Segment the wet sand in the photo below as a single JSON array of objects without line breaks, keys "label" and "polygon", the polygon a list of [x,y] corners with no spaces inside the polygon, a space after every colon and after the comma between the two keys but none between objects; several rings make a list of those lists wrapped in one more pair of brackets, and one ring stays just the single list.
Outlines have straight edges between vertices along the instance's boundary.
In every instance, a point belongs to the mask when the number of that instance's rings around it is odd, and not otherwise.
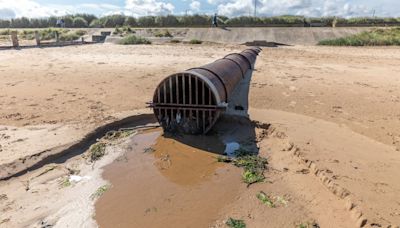
[{"label": "wet sand", "polygon": [[[217,162],[217,154],[195,148],[171,138],[163,138],[160,131],[137,135],[129,144],[132,148],[125,153],[123,157],[105,168],[104,178],[110,181],[112,188],[103,195],[96,203],[96,220],[100,227],[207,227],[219,218],[221,209],[233,202],[245,188],[241,182],[240,170],[232,166]],[[223,152],[223,144],[214,137],[209,138],[210,151],[216,151]]]}]

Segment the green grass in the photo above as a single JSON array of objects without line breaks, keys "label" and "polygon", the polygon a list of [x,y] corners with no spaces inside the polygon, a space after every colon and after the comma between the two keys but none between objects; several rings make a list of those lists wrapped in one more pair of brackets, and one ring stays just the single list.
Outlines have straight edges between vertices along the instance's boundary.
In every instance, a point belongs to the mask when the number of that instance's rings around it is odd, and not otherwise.
[{"label": "green grass", "polygon": [[69,179],[69,177],[67,177],[60,182],[60,187],[64,188],[67,187],[71,186],[72,184]]},{"label": "green grass", "polygon": [[371,31],[362,32],[362,33],[347,37],[343,38],[323,40],[318,43],[319,45],[338,46],[389,46],[400,45],[400,28],[392,28],[388,29],[375,29]]},{"label": "green grass", "polygon": [[119,41],[119,44],[123,45],[127,45],[144,44],[152,44],[150,43],[152,42],[147,39],[142,37],[138,37],[134,35],[128,35]]},{"label": "green grass", "polygon": [[260,193],[257,193],[256,197],[264,204],[271,208],[274,208],[275,206],[275,205],[271,198],[266,194],[262,191],[258,192]]},{"label": "green grass", "polygon": [[120,139],[125,138],[131,135],[136,131],[132,130],[119,130],[117,131],[111,131],[107,132],[105,136],[104,137],[105,140],[111,140],[111,141]]},{"label": "green grass", "polygon": [[173,35],[167,30],[163,31],[160,31],[155,33],[154,36],[157,37],[173,37]]},{"label": "green grass", "polygon": [[93,200],[98,198],[104,194],[111,186],[109,185],[104,185],[100,187],[96,190],[97,191],[93,193],[90,198]]},{"label": "green grass", "polygon": [[105,155],[106,144],[102,142],[98,142],[98,143],[92,145],[89,150],[90,158],[91,162],[97,161],[98,160]]},{"label": "green grass", "polygon": [[191,44],[202,44],[203,42],[201,40],[193,39],[188,42]]},{"label": "green grass", "polygon": [[231,218],[229,218],[226,223],[227,226],[233,228],[246,228],[246,225],[244,221],[243,220],[239,220]]},{"label": "green grass", "polygon": [[233,163],[235,166],[243,168],[242,178],[243,182],[249,185],[259,182],[261,182],[265,179],[264,172],[268,163],[266,159],[259,156],[255,154],[251,151],[249,151],[242,147],[235,151],[236,158],[230,158],[226,156],[218,156],[217,159],[218,162]]}]

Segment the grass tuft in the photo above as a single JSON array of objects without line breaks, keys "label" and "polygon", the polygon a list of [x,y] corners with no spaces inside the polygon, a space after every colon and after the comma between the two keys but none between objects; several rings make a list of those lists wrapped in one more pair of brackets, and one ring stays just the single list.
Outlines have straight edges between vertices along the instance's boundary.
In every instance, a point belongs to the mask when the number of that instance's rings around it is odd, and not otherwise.
[{"label": "grass tuft", "polygon": [[193,39],[188,42],[191,44],[202,44],[203,42],[201,40]]},{"label": "grass tuft", "polygon": [[343,38],[322,40],[318,43],[319,45],[338,46],[389,46],[400,45],[400,28],[392,28],[388,29],[375,29],[371,31],[362,32],[362,33],[347,37]]},{"label": "grass tuft", "polygon": [[218,156],[217,159],[218,162],[233,163],[236,167],[241,167],[245,170],[242,174],[242,181],[249,185],[259,182],[261,182],[265,179],[264,172],[268,163],[267,160],[242,147],[240,147],[235,153],[236,157],[232,158],[225,156]]},{"label": "grass tuft", "polygon": [[260,193],[257,193],[256,197],[264,204],[271,208],[274,208],[275,206],[275,205],[271,198],[266,194],[262,191],[258,192]]},{"label": "grass tuft", "polygon": [[98,160],[105,155],[106,144],[102,142],[98,142],[98,143],[92,145],[89,150],[90,158],[91,162],[97,161]]},{"label": "grass tuft", "polygon": [[104,185],[100,187],[89,197],[93,200],[98,198],[102,196],[111,186],[109,185]]},{"label": "grass tuft", "polygon": [[105,136],[103,138],[106,140],[112,140],[110,141],[117,140],[123,138],[125,138],[131,135],[136,131],[133,130],[120,130],[116,131],[111,131],[107,132]]},{"label": "grass tuft", "polygon": [[154,36],[157,37],[173,37],[173,35],[168,31],[170,30],[166,30],[164,31],[160,31],[155,33]]},{"label": "grass tuft", "polygon": [[246,225],[244,221],[243,220],[239,220],[231,218],[230,218],[226,221],[226,225],[229,227],[234,228],[246,228]]},{"label": "grass tuft", "polygon": [[142,37],[138,37],[134,35],[129,35],[120,40],[119,44],[123,45],[127,45],[144,44],[152,44],[150,43],[152,42],[147,39]]}]

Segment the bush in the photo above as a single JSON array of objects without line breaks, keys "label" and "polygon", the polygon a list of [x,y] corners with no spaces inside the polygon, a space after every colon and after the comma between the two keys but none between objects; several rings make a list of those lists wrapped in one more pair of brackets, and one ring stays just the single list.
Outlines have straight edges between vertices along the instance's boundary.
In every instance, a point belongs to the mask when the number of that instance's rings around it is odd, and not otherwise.
[{"label": "bush", "polygon": [[383,46],[396,45],[400,45],[400,28],[393,28],[391,29],[376,29],[372,31],[366,32],[343,38],[323,40],[318,43],[319,45],[340,46]]},{"label": "bush", "polygon": [[167,30],[165,31],[160,31],[155,33],[155,37],[173,37],[173,35]]},{"label": "bush", "polygon": [[138,37],[134,35],[128,35],[119,41],[119,44],[123,45],[127,45],[142,44],[151,44],[151,41],[147,40],[147,39],[142,37]]}]

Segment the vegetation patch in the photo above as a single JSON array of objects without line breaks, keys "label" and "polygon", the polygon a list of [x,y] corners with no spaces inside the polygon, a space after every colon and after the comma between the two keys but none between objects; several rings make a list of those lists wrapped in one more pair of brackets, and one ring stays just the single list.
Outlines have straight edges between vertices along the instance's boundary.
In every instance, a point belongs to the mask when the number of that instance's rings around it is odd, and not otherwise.
[{"label": "vegetation patch", "polygon": [[125,26],[121,27],[116,27],[114,31],[113,32],[114,35],[123,35],[132,34],[136,33],[136,31],[131,29],[132,28],[128,26]]},{"label": "vegetation patch", "polygon": [[70,180],[69,181],[69,177],[67,177],[63,179],[60,183],[60,187],[64,188],[67,187],[71,186],[72,184]]},{"label": "vegetation patch", "polygon": [[201,40],[193,39],[188,42],[191,44],[202,44],[203,42]]},{"label": "vegetation patch", "polygon": [[128,45],[145,44],[152,44],[150,43],[152,42],[147,39],[142,37],[138,37],[134,35],[128,35],[119,41],[119,44],[124,45]]},{"label": "vegetation patch", "polygon": [[267,194],[262,191],[261,191],[256,195],[259,200],[264,204],[271,208],[274,208],[275,206],[274,202],[273,201]]},{"label": "vegetation patch", "polygon": [[181,41],[177,39],[173,39],[169,42],[174,43],[180,43]]},{"label": "vegetation patch", "polygon": [[144,153],[151,153],[155,152],[155,149],[151,147],[146,148],[144,149]]},{"label": "vegetation patch", "polygon": [[125,138],[131,135],[136,131],[132,130],[119,130],[117,131],[111,131],[107,132],[103,139],[107,140],[111,140],[112,141],[117,140],[123,138]]},{"label": "vegetation patch", "polygon": [[322,40],[318,43],[319,45],[340,46],[387,46],[400,45],[400,28],[392,28],[388,29],[375,29],[371,31],[362,32],[362,33],[347,37],[343,38]]},{"label": "vegetation patch", "polygon": [[234,218],[230,218],[226,221],[226,225],[229,227],[234,228],[246,228],[246,224],[245,223],[243,220],[233,219]]},{"label": "vegetation patch", "polygon": [[170,30],[166,30],[164,31],[160,31],[155,33],[154,36],[157,37],[173,37],[173,35],[168,31]]},{"label": "vegetation patch", "polygon": [[89,150],[90,158],[91,162],[97,161],[105,155],[106,144],[102,142],[98,142],[98,143],[92,145]]},{"label": "vegetation patch", "polygon": [[97,191],[93,193],[90,198],[93,200],[98,198],[104,194],[111,186],[109,185],[104,185],[100,187],[96,190]]},{"label": "vegetation patch", "polygon": [[265,179],[264,172],[268,163],[267,160],[242,147],[240,147],[235,153],[236,157],[232,158],[225,156],[219,156],[217,159],[218,162],[233,163],[235,166],[243,168],[244,170],[242,174],[242,181],[249,185],[259,182],[263,181]]}]

